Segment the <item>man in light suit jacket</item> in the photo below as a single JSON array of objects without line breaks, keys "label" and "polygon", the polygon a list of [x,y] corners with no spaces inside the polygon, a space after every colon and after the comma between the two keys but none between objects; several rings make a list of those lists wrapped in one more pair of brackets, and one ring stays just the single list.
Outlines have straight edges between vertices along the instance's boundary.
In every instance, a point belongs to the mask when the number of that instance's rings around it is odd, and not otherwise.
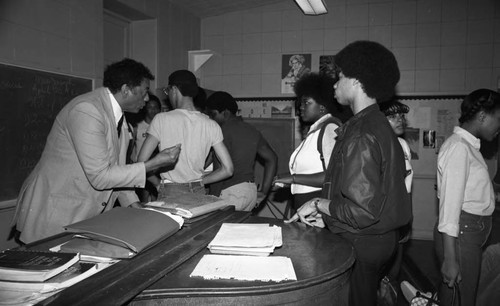
[{"label": "man in light suit jacket", "polygon": [[124,59],[108,66],[104,72],[103,87],[77,97],[71,101],[59,112],[49,133],[45,147],[39,162],[24,183],[18,196],[16,213],[13,222],[20,233],[19,240],[24,243],[29,243],[64,231],[64,226],[92,217],[112,208],[117,198],[122,206],[139,207],[139,201],[134,191],[133,187],[144,187],[147,174],[163,166],[170,166],[176,162],[180,151],[179,145],[165,149],[148,161],[131,164],[126,164],[126,153],[131,137],[123,112],[138,113],[148,99],[149,81],[155,79],[149,69],[142,64],[131,59]]}]

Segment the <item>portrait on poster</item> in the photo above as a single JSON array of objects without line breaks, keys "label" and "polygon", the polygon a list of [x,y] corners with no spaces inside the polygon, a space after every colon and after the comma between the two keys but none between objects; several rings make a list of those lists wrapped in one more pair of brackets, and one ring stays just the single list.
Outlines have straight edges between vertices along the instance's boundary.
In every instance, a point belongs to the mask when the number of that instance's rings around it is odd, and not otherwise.
[{"label": "portrait on poster", "polygon": [[295,82],[303,76],[311,71],[311,54],[287,54],[282,56],[282,72],[281,93],[294,93],[293,88]]}]

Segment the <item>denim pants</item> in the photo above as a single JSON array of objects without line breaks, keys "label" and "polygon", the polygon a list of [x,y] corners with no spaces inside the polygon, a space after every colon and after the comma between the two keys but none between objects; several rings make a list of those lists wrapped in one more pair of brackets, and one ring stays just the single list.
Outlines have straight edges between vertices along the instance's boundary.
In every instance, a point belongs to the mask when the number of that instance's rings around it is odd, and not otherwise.
[{"label": "denim pants", "polygon": [[205,187],[201,181],[194,181],[196,182],[182,183],[161,183],[158,192],[158,201],[168,196],[175,196],[187,193],[206,194],[206,190]]},{"label": "denim pants", "polygon": [[[460,272],[462,280],[459,284],[461,299],[461,306],[474,306],[476,297],[482,258],[482,248],[486,242],[491,230],[491,216],[483,216],[475,215],[462,211],[460,217],[459,225],[460,227],[459,234],[456,240],[456,253],[458,257]],[[452,305],[454,291],[445,284],[441,282],[439,290],[439,299],[443,305]],[[444,252],[442,238],[442,233],[437,232],[437,224],[434,233],[436,252],[441,265],[444,260]],[[457,301],[454,305],[459,305]]]}]

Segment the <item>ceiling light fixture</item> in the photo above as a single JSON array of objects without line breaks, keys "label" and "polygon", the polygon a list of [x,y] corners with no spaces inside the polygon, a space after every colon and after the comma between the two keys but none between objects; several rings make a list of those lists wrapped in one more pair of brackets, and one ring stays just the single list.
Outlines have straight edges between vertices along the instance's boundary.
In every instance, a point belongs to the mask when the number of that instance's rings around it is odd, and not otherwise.
[{"label": "ceiling light fixture", "polygon": [[327,13],[327,9],[325,3],[321,0],[294,0],[299,7],[305,15],[318,15],[325,14]]}]

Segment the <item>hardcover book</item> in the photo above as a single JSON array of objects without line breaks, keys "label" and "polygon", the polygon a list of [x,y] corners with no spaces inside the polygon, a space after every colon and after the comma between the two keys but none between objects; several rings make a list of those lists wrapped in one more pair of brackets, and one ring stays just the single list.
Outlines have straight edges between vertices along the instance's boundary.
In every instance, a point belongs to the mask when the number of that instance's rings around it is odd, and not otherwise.
[{"label": "hardcover book", "polygon": [[79,261],[79,253],[59,253],[30,250],[16,249],[6,250],[0,253],[0,280],[15,281],[38,282],[42,282],[58,274]]}]

